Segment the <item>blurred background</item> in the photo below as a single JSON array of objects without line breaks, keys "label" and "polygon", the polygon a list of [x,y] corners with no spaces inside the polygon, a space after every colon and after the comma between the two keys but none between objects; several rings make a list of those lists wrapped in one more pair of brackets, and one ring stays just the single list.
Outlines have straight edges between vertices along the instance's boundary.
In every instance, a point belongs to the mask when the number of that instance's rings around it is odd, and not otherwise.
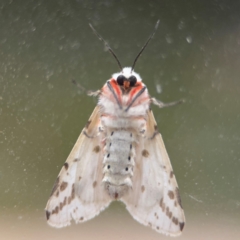
[{"label": "blurred background", "polygon": [[186,226],[180,239],[240,239],[240,174],[240,79],[240,1],[207,0],[197,1],[183,1],[164,0],[160,1],[68,0],[51,1],[37,0],[16,1],[12,0],[1,0],[0,5],[0,188],[0,223],[1,239],[134,239],[165,239],[165,237],[137,223],[128,213],[122,203],[116,202],[94,219],[86,223],[72,226],[62,229],[53,229],[47,225],[44,210],[56,177],[96,104],[97,100],[88,96],[71,83],[72,78],[87,89],[97,90],[119,69],[116,62],[93,33],[88,24],[91,23],[108,42],[124,66],[130,66],[153,29],[156,22],[160,18],[160,23],[157,33],[138,61],[135,69],[141,76],[151,95],[165,102],[185,99],[187,103],[173,107],[164,109],[153,108],[159,129],[163,136],[177,179],[186,216]]}]

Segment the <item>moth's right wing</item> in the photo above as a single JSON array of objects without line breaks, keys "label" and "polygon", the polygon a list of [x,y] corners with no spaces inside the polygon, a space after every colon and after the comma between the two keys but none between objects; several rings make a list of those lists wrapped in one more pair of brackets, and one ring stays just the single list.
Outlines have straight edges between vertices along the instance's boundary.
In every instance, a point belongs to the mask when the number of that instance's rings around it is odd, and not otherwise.
[{"label": "moth's right wing", "polygon": [[104,189],[102,183],[101,185],[103,175],[102,171],[103,167],[103,156],[101,138],[99,131],[100,124],[99,105],[94,110],[86,126],[82,131],[76,143],[69,156],[64,164],[56,181],[46,207],[46,214],[48,222],[51,226],[58,227],[62,227],[70,225],[72,219],[74,219],[76,223],[86,221],[96,216],[104,209],[108,206],[111,200]]},{"label": "moth's right wing", "polygon": [[127,195],[122,197],[122,201],[126,204],[127,209],[136,220],[145,225],[149,226],[158,232],[173,236],[177,236],[181,234],[185,223],[185,218],[180,199],[178,187],[175,176],[172,169],[171,163],[169,158],[160,133],[157,130],[157,125],[152,112],[149,110],[147,113],[146,136],[145,138],[141,138],[136,149],[136,159],[133,178],[132,181],[133,182],[132,191],[129,191]]}]

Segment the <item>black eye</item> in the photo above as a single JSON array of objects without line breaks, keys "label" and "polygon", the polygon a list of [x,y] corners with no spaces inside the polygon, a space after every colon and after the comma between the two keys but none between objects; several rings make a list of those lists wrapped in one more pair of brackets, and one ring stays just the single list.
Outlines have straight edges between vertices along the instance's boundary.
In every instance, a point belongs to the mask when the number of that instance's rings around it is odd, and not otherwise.
[{"label": "black eye", "polygon": [[122,86],[124,82],[125,78],[126,79],[123,75],[119,75],[117,78],[117,82],[119,86],[120,84]]},{"label": "black eye", "polygon": [[137,80],[135,76],[130,76],[129,78],[130,86],[134,86],[136,84]]}]

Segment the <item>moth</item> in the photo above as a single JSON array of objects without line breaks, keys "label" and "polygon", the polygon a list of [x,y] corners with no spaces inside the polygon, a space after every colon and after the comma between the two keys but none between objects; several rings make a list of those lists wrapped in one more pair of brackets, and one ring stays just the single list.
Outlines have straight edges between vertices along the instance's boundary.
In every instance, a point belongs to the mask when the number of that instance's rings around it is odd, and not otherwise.
[{"label": "moth", "polygon": [[155,28],[133,63],[132,67],[123,68],[115,54],[105,40],[98,34],[94,28],[90,25],[95,34],[102,40],[109,51],[115,58],[121,71],[112,75],[100,90],[90,94],[98,97],[98,103],[61,170],[54,185],[53,189],[45,210],[48,223],[52,226],[58,228],[70,225],[72,218],[77,223],[83,222],[92,219],[108,206],[111,202],[117,200],[122,201],[135,220],[163,234],[174,236],[181,235],[185,222],[184,212],[182,207],[178,187],[166,149],[152,112],[150,105],[154,104],[160,107],[178,104],[178,102],[165,104],[151,97],[139,74],[134,71],[136,61],[156,32],[159,22],[157,21]]}]

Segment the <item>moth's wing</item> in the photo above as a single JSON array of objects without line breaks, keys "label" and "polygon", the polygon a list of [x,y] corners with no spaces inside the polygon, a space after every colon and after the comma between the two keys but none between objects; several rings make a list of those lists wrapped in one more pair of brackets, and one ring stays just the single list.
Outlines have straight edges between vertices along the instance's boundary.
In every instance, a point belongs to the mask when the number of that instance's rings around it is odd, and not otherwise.
[{"label": "moth's wing", "polygon": [[74,219],[76,223],[88,220],[99,214],[104,208],[108,206],[111,200],[104,190],[101,184],[102,178],[102,166],[103,156],[101,138],[99,134],[100,119],[98,105],[94,110],[86,126],[81,133],[69,156],[63,166],[56,181],[46,207],[46,213],[48,222],[51,226],[58,227],[63,227],[71,224],[71,219]]},{"label": "moth's wing", "polygon": [[180,235],[183,229],[185,221],[184,213],[182,207],[177,182],[172,170],[171,164],[160,133],[157,130],[157,124],[150,109],[147,114],[146,138],[141,138],[141,139],[136,150],[136,163],[134,169],[132,190],[125,196],[122,199],[131,215],[138,221],[143,224],[151,227],[157,231],[164,234],[174,236]]}]

